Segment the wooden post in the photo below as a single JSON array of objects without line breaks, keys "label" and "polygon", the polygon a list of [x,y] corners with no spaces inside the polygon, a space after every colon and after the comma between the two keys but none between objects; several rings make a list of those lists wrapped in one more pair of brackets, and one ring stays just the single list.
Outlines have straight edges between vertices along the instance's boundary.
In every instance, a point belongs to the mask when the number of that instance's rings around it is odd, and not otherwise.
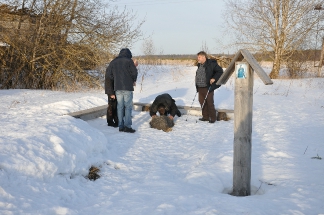
[{"label": "wooden post", "polygon": [[235,84],[235,90],[234,113],[234,146],[233,169],[233,190],[232,195],[237,196],[247,196],[251,194],[250,190],[251,172],[251,149],[252,145],[251,141],[252,129],[253,89],[253,70],[248,63],[244,62],[236,62],[235,71],[238,71],[241,66],[243,65],[245,72],[245,77],[240,77],[239,78],[240,74],[236,73]]},{"label": "wooden post", "polygon": [[[236,54],[224,73],[217,82],[217,85],[226,84],[230,77],[235,72],[235,90],[234,113],[234,146],[233,169],[233,190],[231,194],[237,196],[247,196],[251,194],[250,188],[251,176],[251,158],[252,140],[251,142],[252,134],[252,122],[253,100],[253,92],[254,72],[258,75],[265,85],[270,85],[274,83],[272,81],[249,51],[242,49]],[[247,62],[239,62],[243,60]]]}]

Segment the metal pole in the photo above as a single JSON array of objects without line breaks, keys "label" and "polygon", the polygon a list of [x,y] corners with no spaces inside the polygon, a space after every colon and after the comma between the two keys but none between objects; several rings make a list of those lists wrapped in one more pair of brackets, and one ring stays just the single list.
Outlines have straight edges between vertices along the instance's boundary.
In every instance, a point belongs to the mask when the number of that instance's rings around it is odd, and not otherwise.
[{"label": "metal pole", "polygon": [[187,121],[189,113],[192,107],[195,100],[196,96],[198,92],[196,92],[193,100],[188,112],[186,120]]}]

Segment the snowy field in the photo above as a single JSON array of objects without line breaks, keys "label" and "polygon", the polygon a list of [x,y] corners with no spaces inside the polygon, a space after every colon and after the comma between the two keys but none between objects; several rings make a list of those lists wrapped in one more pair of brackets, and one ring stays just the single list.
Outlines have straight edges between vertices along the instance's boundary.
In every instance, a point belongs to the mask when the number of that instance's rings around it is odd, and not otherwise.
[{"label": "snowy field", "polygon": [[[38,90],[0,90],[0,214],[79,214],[146,215],[229,214],[304,214],[308,215],[324,214],[324,78],[293,80],[274,80],[274,85],[266,86],[256,76],[254,87],[252,154],[252,175],[251,179],[252,195],[247,197],[235,197],[227,194],[232,188],[233,152],[233,120],[217,122],[213,124],[197,121],[197,116],[188,116],[176,117],[175,126],[171,132],[167,133],[149,128],[150,118],[148,112],[133,112],[133,127],[138,131],[134,134],[122,133],[117,129],[107,126],[105,117],[85,122],[66,115],[71,112],[82,110],[106,104],[108,99],[103,90],[72,93]],[[196,67],[174,66],[149,67],[141,66],[133,102],[152,102],[157,95],[167,92],[172,95],[179,105],[191,105],[195,94],[194,79]],[[226,85],[218,89],[215,94],[215,104],[217,108],[234,109],[234,80],[230,79]],[[85,178],[91,165],[99,167],[101,177],[94,182]],[[196,99],[193,106],[200,107]]]}]

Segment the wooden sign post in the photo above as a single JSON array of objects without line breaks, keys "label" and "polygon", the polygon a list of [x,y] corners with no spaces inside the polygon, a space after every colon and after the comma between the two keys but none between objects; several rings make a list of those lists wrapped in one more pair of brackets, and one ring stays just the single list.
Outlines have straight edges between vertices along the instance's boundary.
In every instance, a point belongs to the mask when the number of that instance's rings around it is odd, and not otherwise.
[{"label": "wooden sign post", "polygon": [[234,116],[234,146],[233,169],[233,195],[238,196],[246,196],[250,195],[251,164],[251,151],[252,119],[253,97],[253,72],[248,63],[244,62],[236,62],[235,67],[235,85]]},{"label": "wooden sign post", "polygon": [[251,176],[251,165],[252,133],[252,123],[253,101],[253,93],[254,73],[255,71],[266,85],[273,84],[271,80],[254,58],[247,50],[240,50],[236,55],[222,76],[217,83],[219,85],[226,83],[235,70],[235,90],[234,113],[234,146],[233,169],[233,190],[231,194],[235,196],[247,196],[251,194],[250,188]]}]

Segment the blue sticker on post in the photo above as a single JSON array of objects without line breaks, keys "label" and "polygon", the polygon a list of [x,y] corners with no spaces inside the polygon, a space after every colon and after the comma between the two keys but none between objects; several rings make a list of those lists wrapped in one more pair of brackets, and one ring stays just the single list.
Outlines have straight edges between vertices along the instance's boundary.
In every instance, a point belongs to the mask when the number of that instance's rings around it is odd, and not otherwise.
[{"label": "blue sticker on post", "polygon": [[235,68],[236,74],[236,78],[241,79],[245,79],[247,76],[247,64],[242,62],[237,62],[236,65],[236,70]]}]

